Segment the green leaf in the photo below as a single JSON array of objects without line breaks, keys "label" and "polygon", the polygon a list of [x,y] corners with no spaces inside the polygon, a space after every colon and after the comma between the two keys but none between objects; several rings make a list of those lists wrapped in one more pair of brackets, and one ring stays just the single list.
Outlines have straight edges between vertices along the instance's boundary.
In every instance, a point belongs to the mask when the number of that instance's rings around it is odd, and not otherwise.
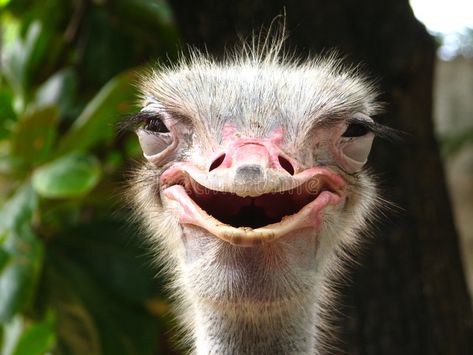
[{"label": "green leaf", "polygon": [[59,154],[76,150],[86,150],[101,141],[111,140],[115,135],[115,124],[125,113],[129,112],[137,96],[136,90],[134,84],[136,78],[133,72],[125,72],[110,80],[92,100],[77,119],[69,131],[63,138],[59,146]]},{"label": "green leaf", "polygon": [[[57,325],[60,332],[59,343],[63,354],[137,355],[151,355],[155,353],[155,345],[160,331],[161,321],[150,313],[143,305],[156,296],[156,281],[153,277],[156,271],[149,265],[149,259],[143,257],[147,250],[126,226],[130,222],[103,220],[88,224],[84,224],[68,229],[63,233],[68,238],[58,238],[51,243],[48,252],[48,288],[56,294],[52,303],[59,308],[57,314],[61,316]],[[80,339],[77,334],[83,335]]]},{"label": "green leaf", "polygon": [[[0,236],[5,235],[9,230],[16,229],[25,224],[27,224],[31,221],[32,217],[38,206],[37,196],[30,185],[26,184],[17,190],[14,196],[3,205],[0,211]],[[0,242],[7,239],[5,238],[0,238]]]},{"label": "green leaf", "polygon": [[43,259],[43,247],[40,241],[32,232],[27,224],[18,230],[11,230],[5,244],[5,248],[9,252],[11,257],[0,275],[0,314],[0,322],[8,321],[16,314],[26,309],[29,305],[34,294]]},{"label": "green leaf", "polygon": [[153,25],[154,27],[165,24],[168,25],[173,22],[172,10],[166,1],[134,0],[118,0],[113,3],[114,8],[119,14],[124,16],[127,15],[127,18],[131,18],[130,22],[133,20],[140,19],[146,23],[146,25]]},{"label": "green leaf", "polygon": [[0,0],[0,8],[7,6],[11,0]]},{"label": "green leaf", "polygon": [[58,106],[60,115],[64,115],[69,109],[72,104],[73,99],[76,92],[77,84],[77,78],[74,72],[71,69],[67,68],[61,70],[52,76],[38,88],[35,96],[34,103],[36,107]]},{"label": "green leaf", "polygon": [[0,341],[0,354],[4,355],[8,355],[12,354],[17,343],[21,335],[24,330],[24,323],[22,317],[18,315],[0,327],[1,334]]},{"label": "green leaf", "polygon": [[32,180],[34,189],[42,196],[48,198],[70,198],[83,196],[95,187],[99,180],[101,172],[99,162],[95,157],[81,153],[72,153],[51,162],[35,170]]},{"label": "green leaf", "polygon": [[[157,57],[166,57],[172,59],[177,58],[177,46],[175,45],[179,40],[179,35],[174,21],[172,9],[168,1],[158,0],[116,0],[109,4],[113,12],[118,18],[120,22],[122,30],[127,32],[139,41],[133,41],[132,46],[140,51],[145,51],[150,58]],[[159,40],[159,45],[154,45],[155,39],[149,40],[149,33],[153,33]]]},{"label": "green leaf", "polygon": [[142,257],[147,251],[142,242],[135,234],[138,229],[137,225],[131,227],[129,223],[119,223],[105,220],[77,226],[66,231],[68,238],[57,242],[63,246],[64,250],[75,251],[74,259],[96,279],[100,285],[116,298],[124,300],[128,302],[143,303],[154,296],[153,287],[156,283],[155,272],[151,265],[151,259]]},{"label": "green leaf", "polygon": [[13,96],[11,90],[3,86],[0,90],[0,140],[4,139],[9,137],[14,126],[16,119],[16,115],[13,109]]},{"label": "green leaf", "polygon": [[54,107],[46,107],[35,111],[21,118],[16,127],[11,139],[12,155],[29,164],[41,163],[47,158],[55,140],[57,133],[58,110]]},{"label": "green leaf", "polygon": [[453,156],[469,145],[473,145],[473,127],[468,127],[470,128],[466,128],[448,133],[440,137],[440,141],[443,154],[447,157]]},{"label": "green leaf", "polygon": [[3,57],[3,72],[15,92],[17,101],[16,105],[17,110],[21,111],[23,109],[25,102],[25,96],[28,90],[29,72],[29,67],[40,43],[44,43],[45,39],[45,35],[42,31],[42,25],[38,22],[33,22],[29,27],[25,38],[23,39],[19,38],[9,46],[5,50]]},{"label": "green leaf", "polygon": [[35,291],[38,278],[41,269],[43,257],[43,246],[39,239],[35,236],[30,227],[31,219],[37,205],[37,200],[36,196],[29,185],[26,185],[17,191],[17,192],[3,207],[1,211],[0,226],[0,233],[3,237],[0,246],[5,253],[8,254],[8,260],[0,275],[0,321],[5,322],[11,319],[16,314],[24,310],[30,303]]},{"label": "green leaf", "polygon": [[[155,319],[137,306],[131,307],[122,303],[117,303],[115,299],[104,293],[100,283],[95,280],[92,274],[85,272],[84,265],[75,262],[70,256],[66,257],[55,251],[50,257],[51,266],[53,270],[54,284],[49,287],[54,291],[55,303],[61,316],[58,321],[60,353],[75,355],[89,354],[112,355],[118,354],[125,355],[152,355],[158,332]],[[81,320],[80,324],[77,319]]]},{"label": "green leaf", "polygon": [[[10,258],[10,255],[4,250],[0,248],[0,275],[3,269],[7,264]],[[1,245],[1,241],[0,243]]]},{"label": "green leaf", "polygon": [[24,331],[19,340],[12,355],[43,355],[49,351],[50,351],[55,342],[55,331],[52,317],[48,317],[51,318],[39,323],[34,324]]}]

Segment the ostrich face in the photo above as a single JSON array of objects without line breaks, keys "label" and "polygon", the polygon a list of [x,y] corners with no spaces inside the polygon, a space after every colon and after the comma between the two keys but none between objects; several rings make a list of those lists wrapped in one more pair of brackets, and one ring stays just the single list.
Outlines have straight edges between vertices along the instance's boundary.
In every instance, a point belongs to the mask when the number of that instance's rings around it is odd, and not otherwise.
[{"label": "ostrich face", "polygon": [[314,61],[301,65],[285,64],[269,56],[262,59],[242,59],[223,64],[214,63],[205,58],[194,58],[194,62],[147,76],[143,84],[143,109],[131,118],[139,125],[136,131],[147,163],[136,175],[133,197],[152,232],[152,239],[176,266],[175,271],[195,297],[216,300],[286,300],[314,288],[314,279],[334,272],[337,249],[342,245],[355,245],[354,232],[361,227],[373,204],[375,192],[371,179],[361,170],[367,159],[375,133],[381,129],[370,117],[376,110],[373,89],[362,80],[345,71],[334,61]]}]

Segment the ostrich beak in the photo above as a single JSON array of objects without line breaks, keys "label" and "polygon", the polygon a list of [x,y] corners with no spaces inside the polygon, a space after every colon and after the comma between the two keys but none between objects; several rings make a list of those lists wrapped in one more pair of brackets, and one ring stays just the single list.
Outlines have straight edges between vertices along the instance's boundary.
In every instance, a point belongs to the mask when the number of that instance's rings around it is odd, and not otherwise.
[{"label": "ostrich beak", "polygon": [[239,140],[228,146],[224,153],[214,160],[208,169],[204,170],[190,163],[176,163],[161,175],[163,202],[166,206],[175,209],[181,224],[189,224],[201,227],[213,235],[232,244],[242,246],[251,246],[271,241],[289,234],[294,231],[306,228],[319,229],[321,222],[321,211],[329,205],[337,205],[344,200],[345,181],[338,175],[326,168],[320,167],[309,168],[296,173],[297,165],[288,157],[283,155],[271,140]]}]

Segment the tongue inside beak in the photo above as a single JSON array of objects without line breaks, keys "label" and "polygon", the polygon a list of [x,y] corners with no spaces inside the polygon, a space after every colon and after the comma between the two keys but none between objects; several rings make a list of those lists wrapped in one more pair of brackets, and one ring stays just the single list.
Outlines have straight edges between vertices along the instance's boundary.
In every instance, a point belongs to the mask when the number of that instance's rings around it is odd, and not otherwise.
[{"label": "tongue inside beak", "polygon": [[208,214],[220,221],[236,228],[243,227],[248,227],[254,229],[263,227],[270,224],[278,223],[285,217],[296,213],[317,197],[319,191],[311,191],[302,186],[291,190],[273,193],[266,193],[256,197],[252,196],[242,197],[230,192],[223,192],[211,190],[200,185],[198,189],[193,189],[188,192],[189,197],[203,210]]}]

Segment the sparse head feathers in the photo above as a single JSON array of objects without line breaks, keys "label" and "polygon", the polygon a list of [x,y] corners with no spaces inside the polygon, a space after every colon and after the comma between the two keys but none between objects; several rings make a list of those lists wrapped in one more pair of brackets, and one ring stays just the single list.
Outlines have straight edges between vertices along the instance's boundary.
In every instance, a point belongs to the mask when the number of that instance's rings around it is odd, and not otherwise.
[{"label": "sparse head feathers", "polygon": [[225,123],[232,123],[252,134],[263,135],[278,125],[286,127],[288,132],[298,136],[315,125],[323,124],[331,120],[345,119],[356,113],[363,113],[369,116],[378,113],[380,108],[376,101],[377,94],[374,85],[360,74],[360,68],[345,66],[336,54],[300,61],[282,51],[282,39],[276,39],[270,44],[265,44],[262,49],[255,46],[243,46],[239,52],[228,53],[222,61],[216,61],[207,55],[195,50],[176,64],[158,71],[150,70],[142,76],[141,91],[145,102],[151,98],[156,101],[167,111],[191,121],[197,131],[217,133]]}]

